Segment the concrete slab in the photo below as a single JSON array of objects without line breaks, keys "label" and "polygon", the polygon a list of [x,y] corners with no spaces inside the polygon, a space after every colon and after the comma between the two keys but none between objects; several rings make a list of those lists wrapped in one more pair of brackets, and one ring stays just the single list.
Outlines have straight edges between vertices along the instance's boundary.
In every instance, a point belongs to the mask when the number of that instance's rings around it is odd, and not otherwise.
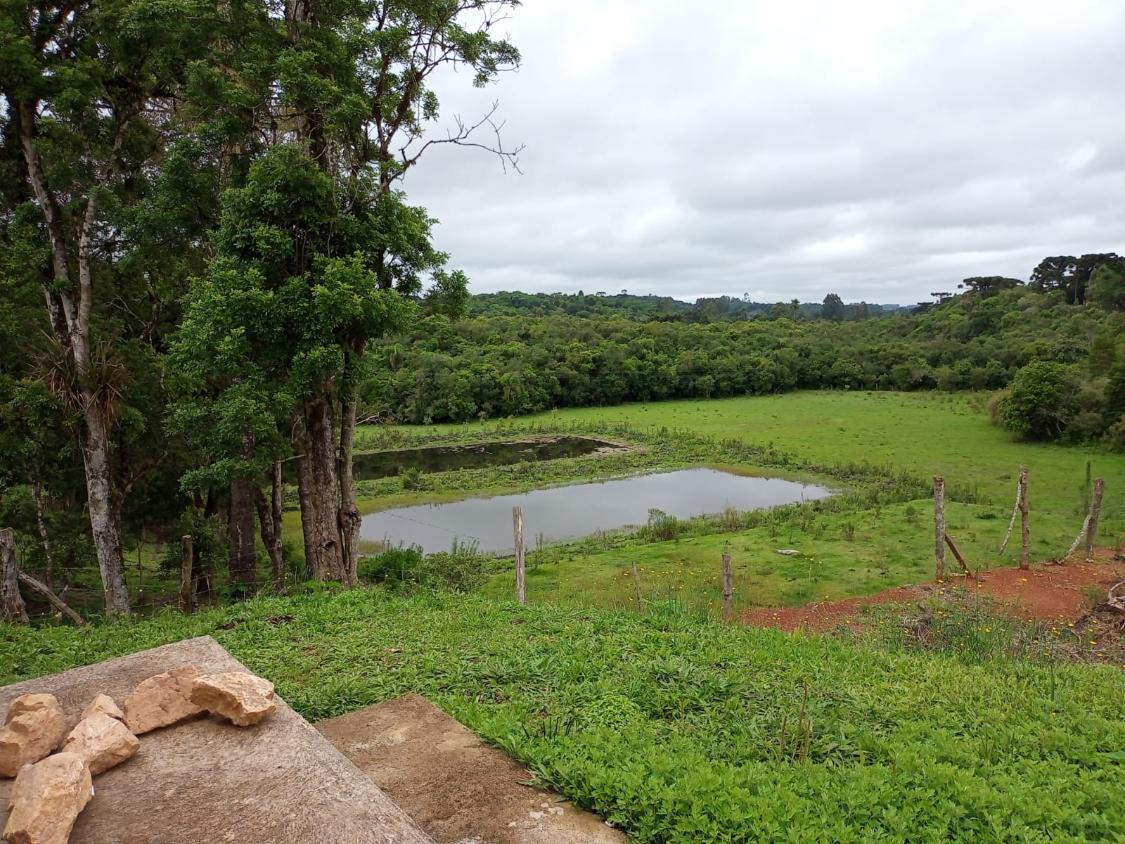
[{"label": "concrete slab", "polygon": [[[431,840],[396,804],[281,700],[272,718],[255,727],[240,728],[207,716],[144,734],[136,757],[94,778],[95,797],[78,818],[70,844],[147,844],[169,840],[185,844],[223,842],[273,842],[284,844],[432,844]],[[72,723],[77,721],[83,707],[100,691],[111,695],[120,704],[140,680],[178,666],[192,663],[204,673],[247,670],[211,637],[199,637],[67,672],[0,688],[0,712],[5,712],[12,697],[31,692],[55,693]],[[0,779],[0,829],[5,821],[12,779]]]},{"label": "concrete slab", "polygon": [[551,792],[525,785],[532,774],[497,748],[491,746],[421,696],[411,695],[317,723],[316,728],[420,824],[437,844],[620,844],[627,839],[594,815],[577,808]]}]

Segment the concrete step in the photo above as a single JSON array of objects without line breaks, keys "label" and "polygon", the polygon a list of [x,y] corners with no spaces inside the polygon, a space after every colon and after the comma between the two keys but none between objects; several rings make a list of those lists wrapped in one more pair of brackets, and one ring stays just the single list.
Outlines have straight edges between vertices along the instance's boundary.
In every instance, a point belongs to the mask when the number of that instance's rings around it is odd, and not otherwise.
[{"label": "concrete step", "polygon": [[573,806],[552,792],[526,785],[532,774],[500,750],[490,745],[421,696],[410,695],[317,723],[316,728],[416,821],[439,844],[620,844],[627,839],[594,815]]}]

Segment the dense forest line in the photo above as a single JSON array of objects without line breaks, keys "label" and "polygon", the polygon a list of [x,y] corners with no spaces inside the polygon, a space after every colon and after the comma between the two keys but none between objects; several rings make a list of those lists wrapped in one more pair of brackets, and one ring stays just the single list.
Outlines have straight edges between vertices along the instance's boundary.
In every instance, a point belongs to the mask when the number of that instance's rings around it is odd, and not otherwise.
[{"label": "dense forest line", "polygon": [[[418,324],[408,335],[382,341],[373,357],[375,368],[362,385],[361,395],[371,416],[408,422],[442,422],[527,414],[556,407],[617,404],[622,402],[760,394],[798,389],[997,390],[1007,387],[1020,370],[1035,361],[1059,365],[1055,375],[1064,380],[1055,399],[1058,424],[1020,432],[1085,439],[1105,434],[1119,422],[1125,385],[1125,322],[1113,296],[1124,273],[1121,260],[1112,255],[1097,281],[1106,291],[1100,305],[1077,306],[1068,302],[1065,289],[1022,285],[984,286],[970,278],[967,291],[916,311],[865,319],[802,319],[791,315],[733,320],[639,318],[633,301],[619,299],[621,315],[613,314],[613,297],[599,298],[600,313],[593,317],[509,314],[513,300],[542,305],[542,299],[524,294],[474,298],[471,310],[481,315],[458,320],[435,316]],[[542,297],[563,305],[592,297]]]},{"label": "dense forest line", "polygon": [[864,319],[911,309],[907,306],[844,302],[837,294],[827,294],[823,302],[802,302],[796,301],[768,303],[752,301],[747,294],[740,298],[729,296],[703,297],[690,302],[666,296],[629,294],[626,290],[616,294],[596,293],[526,293],[518,291],[478,294],[471,297],[467,310],[468,316],[521,315],[547,316],[562,315],[586,318],[603,317],[700,323],[724,320],[750,319],[757,317],[811,319],[822,317],[836,319]]}]

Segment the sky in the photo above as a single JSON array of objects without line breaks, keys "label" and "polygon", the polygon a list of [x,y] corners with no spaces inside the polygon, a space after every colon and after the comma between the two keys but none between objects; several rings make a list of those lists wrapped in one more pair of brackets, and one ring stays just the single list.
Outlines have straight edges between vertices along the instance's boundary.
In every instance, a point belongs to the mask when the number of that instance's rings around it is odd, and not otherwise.
[{"label": "sky", "polygon": [[484,151],[432,146],[404,184],[409,196],[438,219],[435,241],[470,278],[472,291],[653,293],[685,299],[726,294],[761,301],[818,301],[831,291],[850,301],[914,304],[975,274],[1026,278],[1044,255],[1125,250],[1125,0],[702,0],[527,0],[497,27],[522,50],[521,67],[476,90],[468,73],[448,74],[435,81],[443,113],[434,131],[442,135],[457,114],[471,123],[497,101],[506,145],[524,144],[517,174]]}]

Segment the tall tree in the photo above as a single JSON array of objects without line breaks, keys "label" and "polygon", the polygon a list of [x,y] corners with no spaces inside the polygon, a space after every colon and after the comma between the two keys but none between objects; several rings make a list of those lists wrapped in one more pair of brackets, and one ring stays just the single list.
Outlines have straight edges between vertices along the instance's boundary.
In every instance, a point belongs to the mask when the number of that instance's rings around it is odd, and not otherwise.
[{"label": "tall tree", "polygon": [[1101,265],[1091,273],[1089,298],[1090,302],[1110,311],[1125,312],[1125,258],[1118,259]]},{"label": "tall tree", "polygon": [[824,298],[822,305],[821,316],[825,319],[835,321],[839,321],[843,320],[845,313],[844,303],[839,295],[834,293],[828,293]]},{"label": "tall tree", "polygon": [[121,539],[121,503],[126,482],[120,478],[122,456],[114,453],[115,426],[123,409],[130,353],[117,342],[108,312],[115,306],[114,265],[128,252],[122,233],[163,150],[160,128],[173,112],[172,88],[208,26],[209,7],[187,0],[163,4],[149,0],[109,0],[97,2],[7,1],[0,8],[0,89],[5,135],[17,138],[22,157],[20,168],[39,219],[27,238],[44,246],[40,275],[46,327],[54,347],[45,377],[71,407],[85,471],[86,503],[108,614],[129,612]]},{"label": "tall tree", "polygon": [[964,279],[957,287],[963,289],[968,293],[976,295],[982,298],[986,298],[995,295],[999,292],[1021,286],[1025,283],[1017,279],[998,276],[979,276]]},{"label": "tall tree", "polygon": [[[481,87],[519,63],[518,50],[506,40],[494,37],[491,32],[519,0],[346,0],[342,3],[319,0],[293,0],[286,7],[283,21],[289,44],[278,56],[279,101],[293,128],[290,139],[332,180],[346,216],[372,222],[354,248],[363,250],[362,267],[373,274],[379,289],[415,296],[427,276],[433,280],[432,302],[455,303],[463,296],[464,276],[439,269],[446,258],[428,245],[429,220],[420,210],[407,207],[396,191],[400,180],[433,146],[447,144],[485,148],[513,166],[519,151],[504,148],[494,118],[496,106],[471,123],[459,120],[443,135],[427,135],[427,128],[439,117],[439,102],[431,84],[438,73],[461,68],[471,71],[474,84]],[[317,577],[355,582],[360,518],[354,496],[352,468],[358,370],[371,336],[362,332],[336,331],[334,353],[321,358],[323,367],[300,398],[301,412],[297,429],[298,479],[307,562]],[[491,130],[494,140],[481,141],[478,133]]]}]

